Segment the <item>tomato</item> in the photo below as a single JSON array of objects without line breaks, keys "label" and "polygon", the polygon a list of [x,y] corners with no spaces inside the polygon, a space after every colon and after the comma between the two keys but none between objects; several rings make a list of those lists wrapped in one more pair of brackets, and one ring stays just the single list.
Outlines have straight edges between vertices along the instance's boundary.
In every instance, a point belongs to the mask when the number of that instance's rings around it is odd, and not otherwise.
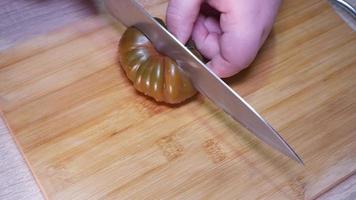
[{"label": "tomato", "polygon": [[[164,102],[172,104],[179,103],[191,97],[197,92],[187,76],[179,66],[176,61],[158,52],[147,37],[137,29],[133,27],[129,27],[124,33],[119,43],[119,57],[120,63],[126,74],[128,79],[132,81],[134,87],[139,91],[159,102]],[[201,59],[200,54],[190,45],[189,49]]]}]

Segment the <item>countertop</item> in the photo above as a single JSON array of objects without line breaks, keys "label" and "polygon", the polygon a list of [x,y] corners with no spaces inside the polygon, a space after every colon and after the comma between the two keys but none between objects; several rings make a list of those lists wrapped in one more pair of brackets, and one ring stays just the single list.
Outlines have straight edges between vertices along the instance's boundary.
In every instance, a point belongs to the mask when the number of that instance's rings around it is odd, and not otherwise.
[{"label": "countertop", "polygon": [[[33,36],[45,33],[63,25],[91,15],[95,15],[95,10],[93,6],[84,1],[71,1],[67,0],[61,1],[18,1],[2,0],[0,3],[0,49],[5,49]],[[8,131],[3,121],[0,120],[0,199],[43,199],[40,190]],[[319,199],[356,199],[356,175],[353,175],[332,189],[324,193]]]}]

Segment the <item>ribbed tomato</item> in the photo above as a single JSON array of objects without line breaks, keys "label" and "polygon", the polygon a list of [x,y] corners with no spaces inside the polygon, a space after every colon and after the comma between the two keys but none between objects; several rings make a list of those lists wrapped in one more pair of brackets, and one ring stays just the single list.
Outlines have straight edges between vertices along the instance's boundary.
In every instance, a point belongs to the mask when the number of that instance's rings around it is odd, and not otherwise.
[{"label": "ribbed tomato", "polygon": [[[164,102],[172,104],[179,103],[194,95],[197,92],[186,75],[174,60],[158,52],[146,36],[137,29],[133,27],[129,27],[124,33],[119,43],[119,57],[120,63],[130,81],[132,81],[135,88],[146,95],[152,97],[159,102]],[[196,55],[201,58],[200,54],[190,45],[189,49]]]}]

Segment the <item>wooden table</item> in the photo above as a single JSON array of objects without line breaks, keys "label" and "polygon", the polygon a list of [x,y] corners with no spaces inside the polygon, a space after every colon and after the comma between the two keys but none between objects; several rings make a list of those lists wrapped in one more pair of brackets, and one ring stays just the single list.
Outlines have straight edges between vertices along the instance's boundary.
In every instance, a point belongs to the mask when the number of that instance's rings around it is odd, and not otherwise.
[{"label": "wooden table", "polygon": [[[348,183],[352,185],[353,183],[354,178],[351,178],[353,179],[348,179],[350,180],[346,181],[346,185]],[[352,186],[351,189],[349,188],[345,190],[346,192],[346,193],[344,194],[349,195],[352,193],[350,192],[348,193],[347,191],[352,191]],[[321,193],[317,196],[321,196],[323,198],[327,198],[327,196],[326,196]],[[325,189],[324,193],[328,192],[326,190]],[[214,144],[214,142],[213,140],[211,144]],[[331,194],[333,191],[333,189],[331,189]],[[208,146],[210,146],[209,144],[211,143],[207,143]],[[221,158],[215,158],[219,160]],[[294,186],[297,188],[300,186]],[[339,191],[338,194],[341,194]],[[283,14],[284,13],[280,14],[283,15]],[[169,153],[168,157],[170,155]],[[4,140],[7,141],[9,140]],[[215,159],[214,157],[213,160]],[[246,89],[245,91],[247,91]],[[336,183],[335,184],[336,186]]]}]

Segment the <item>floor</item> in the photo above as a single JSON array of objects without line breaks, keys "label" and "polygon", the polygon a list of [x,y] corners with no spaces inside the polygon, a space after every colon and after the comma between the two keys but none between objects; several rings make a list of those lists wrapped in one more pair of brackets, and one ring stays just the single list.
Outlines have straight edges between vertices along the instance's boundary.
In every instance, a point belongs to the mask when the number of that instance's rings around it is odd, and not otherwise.
[{"label": "floor", "polygon": [[[95,6],[87,0],[69,0],[55,1],[45,0],[41,1],[35,0],[0,0],[0,50],[8,48],[20,42],[36,35],[45,33],[63,25],[77,20],[81,18],[95,14]],[[38,200],[43,199],[41,192],[24,160],[16,146],[3,120],[0,117],[0,199],[5,200]],[[356,199],[356,175],[353,175],[319,197],[320,200],[347,200]],[[355,4],[356,0],[348,0]]]}]

